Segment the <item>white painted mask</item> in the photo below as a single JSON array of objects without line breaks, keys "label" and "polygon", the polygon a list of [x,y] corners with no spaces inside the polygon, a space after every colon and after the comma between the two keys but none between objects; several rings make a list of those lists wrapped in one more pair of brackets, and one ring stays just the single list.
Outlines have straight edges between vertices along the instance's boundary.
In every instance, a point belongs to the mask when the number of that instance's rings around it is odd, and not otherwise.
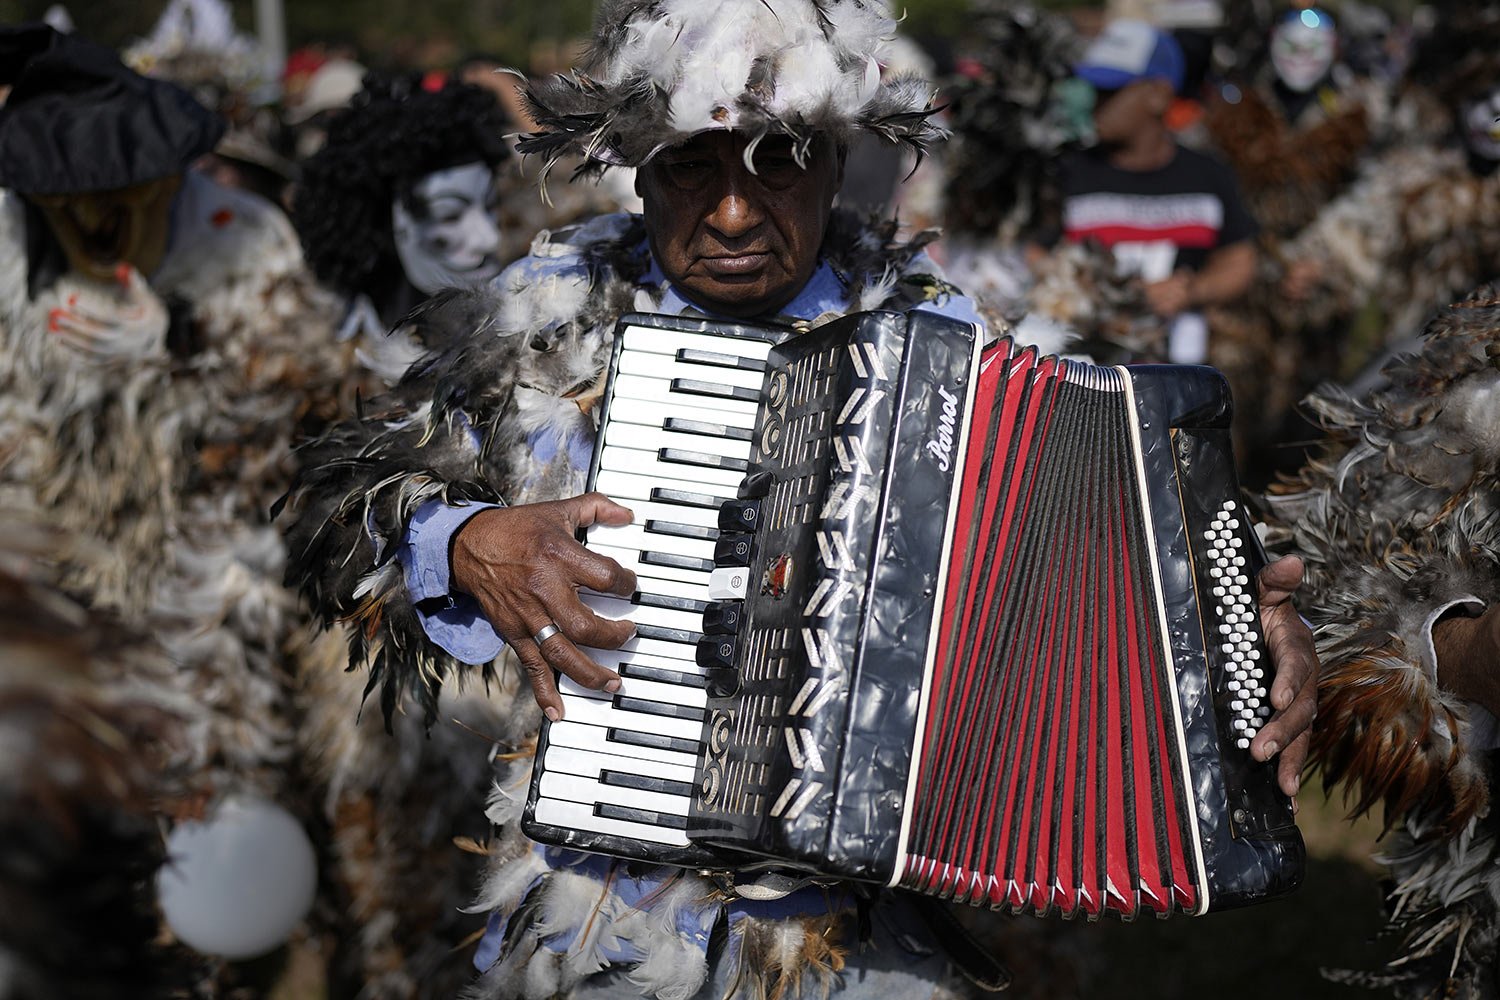
[{"label": "white painted mask", "polygon": [[1270,57],[1276,74],[1285,86],[1296,93],[1306,93],[1326,77],[1334,62],[1337,46],[1337,36],[1332,18],[1322,11],[1308,8],[1293,13],[1277,25],[1272,34],[1270,46]]},{"label": "white painted mask", "polygon": [[503,269],[498,255],[502,236],[490,208],[493,186],[493,170],[484,163],[473,163],[429,173],[413,186],[408,197],[397,196],[392,208],[394,243],[405,274],[413,286],[429,296],[445,287],[475,287],[495,277]]},{"label": "white painted mask", "polygon": [[1465,102],[1461,108],[1464,137],[1467,146],[1475,155],[1491,161],[1500,161],[1500,86],[1476,100]]}]

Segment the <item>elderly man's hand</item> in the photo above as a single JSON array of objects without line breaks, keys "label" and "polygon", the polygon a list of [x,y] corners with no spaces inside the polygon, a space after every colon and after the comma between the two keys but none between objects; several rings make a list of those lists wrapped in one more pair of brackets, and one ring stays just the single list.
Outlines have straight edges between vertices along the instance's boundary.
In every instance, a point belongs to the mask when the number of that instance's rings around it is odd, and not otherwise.
[{"label": "elderly man's hand", "polygon": [[[609,691],[619,690],[620,677],[595,662],[577,647],[618,648],[636,634],[632,622],[603,619],[584,605],[577,594],[579,587],[629,598],[636,588],[636,576],[611,559],[587,549],[575,539],[575,530],[595,524],[623,525],[631,522],[631,512],[597,492],[558,501],[487,510],[472,517],[454,538],[452,564],[454,587],[476,597],[490,622],[513,649],[527,671],[538,704],[553,722],[562,717],[563,707],[552,672],[554,668],[586,688]],[[532,637],[554,623],[559,630],[538,645]]]},{"label": "elderly man's hand", "polygon": [[1288,556],[1267,565],[1258,576],[1261,618],[1267,645],[1276,670],[1270,693],[1271,703],[1276,712],[1252,742],[1250,750],[1255,759],[1265,761],[1280,753],[1278,780],[1281,789],[1289,796],[1296,795],[1300,785],[1300,775],[1308,754],[1311,726],[1316,714],[1319,665],[1310,630],[1297,613],[1291,599],[1302,580],[1303,566],[1300,558]]}]

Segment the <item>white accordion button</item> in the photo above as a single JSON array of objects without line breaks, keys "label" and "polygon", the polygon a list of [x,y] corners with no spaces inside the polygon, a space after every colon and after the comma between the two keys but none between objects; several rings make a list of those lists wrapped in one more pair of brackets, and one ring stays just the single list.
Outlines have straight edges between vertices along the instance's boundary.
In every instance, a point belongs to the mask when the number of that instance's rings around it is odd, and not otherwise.
[{"label": "white accordion button", "polygon": [[711,571],[709,582],[709,601],[744,599],[747,593],[749,572],[745,567],[720,567]]}]

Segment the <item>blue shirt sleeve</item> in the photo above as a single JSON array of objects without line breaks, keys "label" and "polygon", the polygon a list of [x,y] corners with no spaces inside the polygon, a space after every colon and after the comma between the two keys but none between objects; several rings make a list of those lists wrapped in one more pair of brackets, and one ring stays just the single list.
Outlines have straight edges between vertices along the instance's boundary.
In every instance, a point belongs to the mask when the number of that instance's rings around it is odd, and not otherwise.
[{"label": "blue shirt sleeve", "polygon": [[474,515],[499,504],[470,504],[453,506],[432,499],[418,508],[397,551],[397,557],[403,568],[406,584],[423,629],[430,640],[460,661],[472,665],[487,663],[496,658],[504,647],[504,641],[483,613],[478,601],[470,595],[452,591],[450,552],[452,538]]}]

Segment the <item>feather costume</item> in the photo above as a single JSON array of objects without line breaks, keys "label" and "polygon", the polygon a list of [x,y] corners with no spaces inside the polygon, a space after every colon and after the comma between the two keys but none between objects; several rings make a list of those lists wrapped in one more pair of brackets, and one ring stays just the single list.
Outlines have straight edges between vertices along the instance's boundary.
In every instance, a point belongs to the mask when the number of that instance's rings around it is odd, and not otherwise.
[{"label": "feather costume", "polygon": [[162,1000],[189,983],[194,970],[184,955],[156,944],[160,929],[151,880],[166,858],[156,815],[164,800],[181,797],[192,788],[171,766],[195,706],[173,694],[172,666],[160,649],[110,618],[85,609],[57,592],[45,568],[56,540],[9,509],[0,536],[6,540],[0,555],[0,746],[0,837],[6,846],[0,866],[0,995],[16,1000],[110,1000],[119,996]]},{"label": "feather costume", "polygon": [[[173,246],[145,300],[161,322],[139,338],[112,338],[107,354],[80,353],[49,328],[52,311],[83,302],[103,311],[118,307],[118,291],[67,274],[33,299],[27,291],[23,212],[14,192],[0,192],[0,391],[7,402],[0,416],[13,460],[0,476],[7,501],[42,510],[59,535],[60,584],[93,610],[117,614],[157,640],[176,668],[162,685],[175,699],[194,705],[168,761],[203,778],[208,797],[251,789],[300,811],[291,777],[294,724],[286,643],[296,620],[296,597],[282,582],[285,545],[268,524],[268,506],[286,487],[291,438],[300,422],[316,423],[332,413],[350,357],[334,342],[332,301],[312,284],[287,223],[271,205],[189,173],[179,198]],[[199,987],[214,996],[213,974]]]},{"label": "feather costume", "polygon": [[580,70],[530,85],[525,94],[540,131],[520,139],[519,149],[544,161],[543,176],[563,155],[582,157],[581,172],[595,172],[611,165],[640,166],[661,150],[705,130],[734,129],[759,137],[774,131],[792,136],[799,159],[816,135],[830,135],[843,144],[862,132],[909,145],[919,153],[945,134],[930,120],[932,87],[920,77],[898,77],[882,83],[878,58],[885,41],[894,35],[895,23],[879,0],[731,0],[708,5],[694,0],[605,0],[597,13],[593,44]]},{"label": "feather costume", "polygon": [[949,105],[948,122],[955,139],[945,147],[947,182],[944,194],[947,238],[995,240],[1004,245],[1016,244],[1062,213],[1055,175],[1057,156],[1083,139],[1091,126],[1068,116],[1060,85],[1073,77],[1072,68],[1082,54],[1083,42],[1066,17],[1004,0],[983,0],[972,5],[973,29],[983,44],[972,54],[972,69],[944,89]]},{"label": "feather costume", "polygon": [[1316,121],[1305,124],[1288,122],[1258,86],[1235,91],[1238,99],[1234,104],[1221,96],[1209,103],[1204,124],[1215,145],[1235,169],[1248,208],[1268,235],[1283,239],[1296,233],[1349,182],[1371,137],[1370,116],[1363,101],[1345,98],[1321,112]]},{"label": "feather costume", "polygon": [[1500,171],[1483,177],[1471,169],[1462,150],[1453,147],[1394,148],[1370,163],[1350,190],[1330,204],[1286,249],[1287,260],[1313,260],[1321,263],[1320,289],[1306,303],[1282,303],[1284,325],[1322,326],[1373,301],[1384,315],[1382,341],[1362,348],[1367,360],[1396,345],[1407,331],[1418,329],[1426,313],[1500,271]]},{"label": "feather costume", "polygon": [[[179,303],[179,327],[199,342],[170,350],[164,322],[156,336],[106,357],[82,356],[49,329],[49,313],[73,300],[95,301],[108,310],[115,292],[70,275],[31,300],[26,291],[23,217],[15,194],[0,194],[0,240],[7,248],[0,288],[3,391],[27,411],[17,435],[27,443],[24,459],[6,471],[9,486],[46,510],[64,536],[62,584],[91,604],[144,624],[183,667],[181,684],[213,709],[211,722],[194,734],[193,763],[214,767],[226,781],[274,786],[291,749],[282,645],[288,635],[295,599],[281,584],[283,549],[263,513],[284,485],[291,438],[298,421],[337,404],[318,388],[336,384],[342,359],[332,351],[329,300],[311,284],[286,221],[257,199],[189,175],[180,199],[175,249],[161,267],[150,295]],[[317,315],[321,306],[326,347],[318,346]]]},{"label": "feather costume", "polygon": [[[0,487],[7,504],[40,511],[57,534],[58,585],[96,614],[117,614],[159,644],[174,667],[152,692],[155,699],[189,705],[165,764],[194,776],[200,794],[156,814],[190,818],[218,797],[244,792],[275,800],[305,817],[295,774],[289,643],[297,617],[296,596],[283,584],[285,545],[269,524],[268,508],[289,482],[292,438],[340,411],[353,351],[334,340],[335,301],[314,284],[290,226],[277,207],[248,193],[220,187],[186,166],[213,143],[222,127],[178,87],[131,73],[107,50],[33,29],[17,29],[0,40],[29,50],[5,67],[18,82],[0,117],[5,180],[17,189],[0,191]],[[110,206],[94,236],[160,240],[160,255],[99,257],[124,260],[112,281],[99,281],[57,247],[66,231],[54,225],[130,184],[167,192],[147,209]],[[196,988],[206,997],[231,987],[238,974],[213,962]],[[110,683],[129,691],[133,678],[113,678]]]},{"label": "feather costume", "polygon": [[1482,607],[1500,599],[1500,522],[1495,501],[1500,465],[1500,293],[1491,285],[1437,314],[1427,326],[1419,353],[1394,360],[1384,371],[1388,386],[1362,399],[1328,386],[1307,401],[1329,434],[1322,455],[1269,495],[1273,546],[1305,555],[1308,573],[1300,605],[1312,622],[1322,665],[1318,724],[1313,731],[1313,762],[1360,813],[1382,806],[1395,836],[1383,854],[1395,877],[1391,926],[1405,941],[1406,955],[1383,974],[1347,976],[1351,980],[1396,987],[1401,997],[1494,997],[1497,989],[1495,944],[1500,935],[1500,882],[1489,752],[1497,743],[1496,720],[1476,704],[1464,702],[1438,687],[1431,627],[1449,609]]}]

